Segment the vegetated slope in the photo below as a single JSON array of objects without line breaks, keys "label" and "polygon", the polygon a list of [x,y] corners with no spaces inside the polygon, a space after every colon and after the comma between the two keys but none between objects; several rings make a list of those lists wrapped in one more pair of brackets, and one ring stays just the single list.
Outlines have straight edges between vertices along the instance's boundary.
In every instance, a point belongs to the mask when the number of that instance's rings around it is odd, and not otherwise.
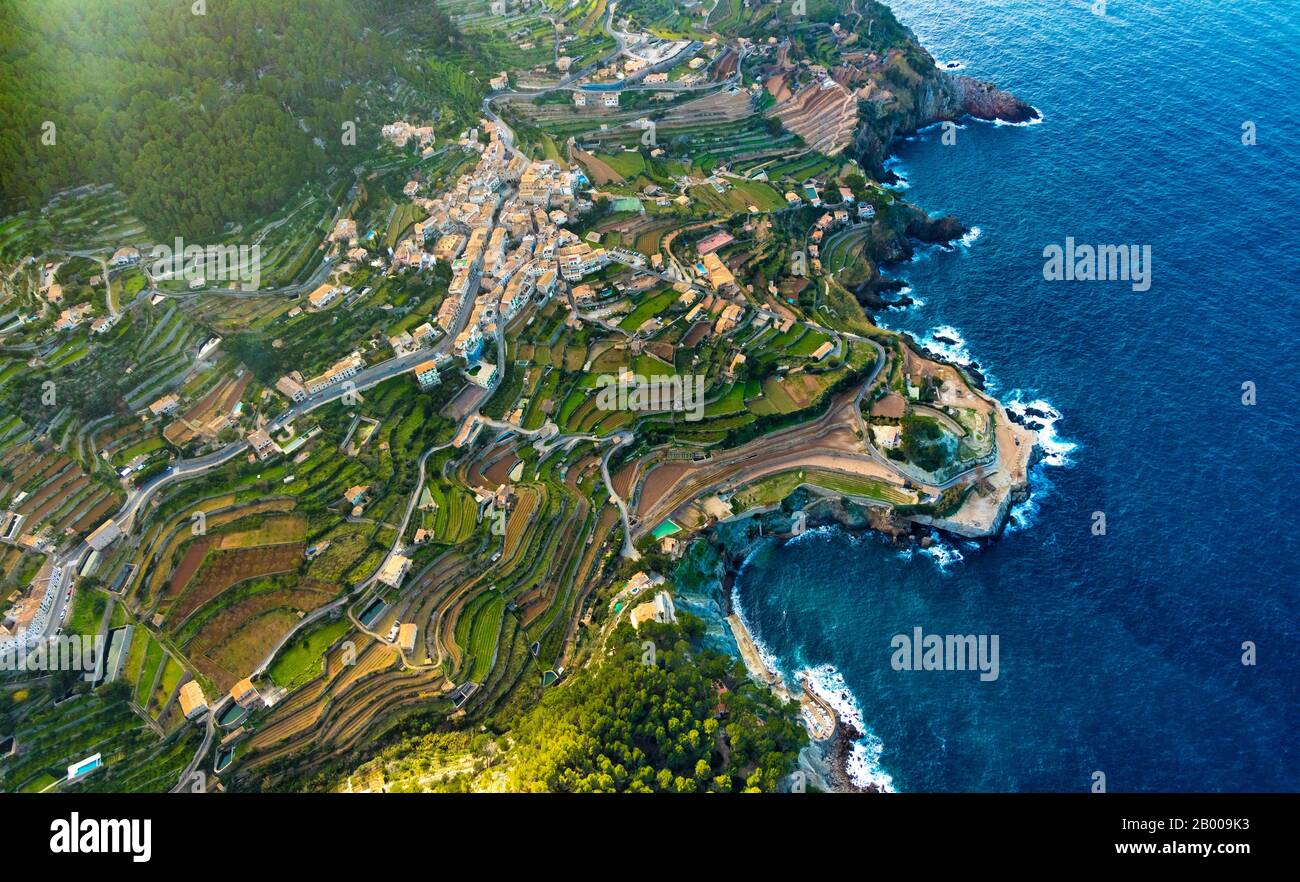
[{"label": "vegetated slope", "polygon": [[[417,726],[350,774],[322,776],[310,786],[334,789],[363,786],[394,792],[499,790],[539,792],[774,792],[808,738],[792,704],[785,707],[764,687],[751,681],[740,662],[701,646],[704,624],[685,614],[677,625],[645,624],[638,633],[624,623],[610,637],[611,655],[575,672],[563,686],[552,689],[503,736],[463,731],[436,732]],[[648,639],[657,646],[652,657],[643,646]]]},{"label": "vegetated slope", "polygon": [[[242,222],[279,207],[306,180],[359,156],[342,139],[344,121],[356,121],[357,145],[372,144],[383,120],[376,105],[398,77],[441,89],[445,102],[473,106],[478,90],[466,97],[465,77],[405,61],[397,40],[381,27],[396,3],[363,4],[357,0],[229,0],[206,4],[204,15],[193,14],[191,4],[157,0],[15,0],[0,6],[0,111],[7,123],[0,132],[0,196],[14,207],[38,205],[56,191],[79,184],[113,182],[127,195],[131,209],[158,237],[211,235],[229,221]],[[464,51],[453,24],[427,0],[420,34],[410,34],[423,49]]]}]

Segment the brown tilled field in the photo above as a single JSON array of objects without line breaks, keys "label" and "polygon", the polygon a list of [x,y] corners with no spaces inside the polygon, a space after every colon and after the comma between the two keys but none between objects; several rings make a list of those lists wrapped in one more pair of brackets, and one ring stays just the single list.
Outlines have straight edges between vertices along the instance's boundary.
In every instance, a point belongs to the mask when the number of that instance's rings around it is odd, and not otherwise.
[{"label": "brown tilled field", "polygon": [[[304,543],[296,542],[280,545],[224,551],[211,551],[196,580],[189,584],[173,581],[172,585],[187,585],[168,613],[169,627],[178,627],[193,611],[232,586],[249,579],[291,571],[303,561]],[[188,561],[200,542],[196,542],[187,551],[183,564]]]},{"label": "brown tilled field", "polygon": [[786,128],[803,138],[809,147],[832,156],[842,151],[851,143],[858,120],[857,102],[853,94],[837,83],[824,88],[819,84],[805,85],[797,94],[775,108],[775,114]]},{"label": "brown tilled field", "polygon": [[606,163],[592,155],[574,146],[572,150],[573,157],[585,167],[592,183],[598,186],[623,183],[625,179]]},{"label": "brown tilled field", "polygon": [[187,652],[201,670],[223,689],[227,689],[257,666],[276,643],[298,623],[301,613],[306,613],[328,602],[333,595],[326,591],[294,589],[257,594],[223,610],[204,626],[187,646]]}]

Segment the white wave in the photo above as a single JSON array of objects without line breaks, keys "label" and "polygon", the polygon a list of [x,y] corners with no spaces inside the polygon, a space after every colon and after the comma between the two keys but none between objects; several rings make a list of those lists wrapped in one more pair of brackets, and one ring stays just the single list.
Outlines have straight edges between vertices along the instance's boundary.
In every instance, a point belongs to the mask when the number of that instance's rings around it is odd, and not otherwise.
[{"label": "white wave", "polygon": [[883,164],[884,169],[893,173],[898,178],[895,182],[882,185],[888,188],[899,191],[905,190],[910,188],[910,184],[908,180],[908,174],[905,166],[900,158],[896,156],[892,156],[887,158]]},{"label": "white wave", "polygon": [[974,363],[965,339],[957,329],[949,325],[940,325],[928,332],[920,341],[922,346],[936,353],[946,360],[964,366],[969,366]]},{"label": "white wave", "polygon": [[812,537],[828,537],[836,531],[836,527],[833,523],[809,529],[805,529],[802,533],[792,536],[787,540],[787,544],[794,544],[803,542],[812,541]]},{"label": "white wave", "polygon": [[966,118],[978,123],[1000,127],[1026,127],[1038,125],[1044,123],[1045,117],[1038,108],[1032,108],[1039,113],[1036,118],[1018,122],[1013,122],[1000,119],[995,119],[991,120],[970,116]]},{"label": "white wave", "polygon": [[1051,466],[1068,466],[1074,464],[1071,456],[1079,447],[1078,443],[1062,437],[1057,433],[1056,424],[1063,416],[1050,403],[1040,398],[1026,401],[1022,390],[1017,389],[1011,391],[1006,397],[1004,405],[1008,411],[1024,421],[1034,423],[1038,436],[1038,444],[1042,452],[1042,463]]},{"label": "white wave", "polygon": [[969,248],[982,234],[982,229],[978,226],[973,226],[959,239],[959,244],[964,247]]},{"label": "white wave", "polygon": [[1063,417],[1057,409],[1040,397],[1026,402],[1024,391],[1017,389],[1007,395],[1004,405],[1007,410],[1023,420],[1030,421],[1037,426],[1038,444],[1043,456],[1031,471],[1029,484],[1030,492],[1026,499],[1011,508],[1006,530],[1008,534],[1028,529],[1037,522],[1043,500],[1051,494],[1055,487],[1048,475],[1049,468],[1068,467],[1074,464],[1073,453],[1079,449],[1079,443],[1062,437],[1057,431],[1056,423]]},{"label": "white wave", "polygon": [[905,297],[910,297],[912,302],[904,306],[899,306],[893,308],[897,309],[907,309],[917,307],[921,307],[925,305],[925,301],[919,297],[914,296],[914,289],[910,284],[906,284],[893,293],[894,300],[900,300]]},{"label": "white wave", "polygon": [[1054,486],[1040,470],[1039,465],[1031,476],[1030,492],[1026,499],[1012,506],[1009,512],[1007,523],[1003,532],[1007,535],[1029,529],[1037,523],[1042,500],[1050,494]]},{"label": "white wave", "polygon": [[943,541],[937,533],[932,533],[933,543],[927,548],[919,549],[920,553],[930,558],[930,559],[941,573],[947,573],[950,568],[964,561],[965,557],[958,548]]},{"label": "white wave", "polygon": [[1036,118],[1017,122],[1012,122],[999,119],[992,121],[995,126],[1028,127],[1042,124],[1046,117],[1036,108],[1032,108],[1039,113]]},{"label": "white wave", "polygon": [[951,119],[945,120],[938,120],[918,129],[912,134],[903,137],[902,140],[910,142],[924,137],[936,130],[951,128],[957,130],[966,130],[966,125]]},{"label": "white wave", "polygon": [[[859,704],[848,688],[842,675],[832,664],[823,664],[802,670],[810,689],[834,708],[841,721],[851,724],[863,736],[851,746],[846,770],[853,783],[860,787],[874,786],[883,792],[895,792],[892,778],[880,765],[883,743],[866,724]],[[731,607],[749,634],[754,647],[764,666],[773,671],[783,672],[788,669],[783,667],[775,653],[761,640],[740,603],[738,580],[732,587]],[[799,668],[805,667],[804,659],[796,659]]]},{"label": "white wave", "polygon": [[863,736],[852,744],[847,766],[847,771],[851,780],[859,787],[874,786],[883,792],[896,792],[892,778],[881,765],[880,760],[884,746],[882,741],[865,723],[860,705],[849,689],[842,674],[832,664],[821,664],[804,671],[809,688],[835,710],[841,721],[849,724]]}]

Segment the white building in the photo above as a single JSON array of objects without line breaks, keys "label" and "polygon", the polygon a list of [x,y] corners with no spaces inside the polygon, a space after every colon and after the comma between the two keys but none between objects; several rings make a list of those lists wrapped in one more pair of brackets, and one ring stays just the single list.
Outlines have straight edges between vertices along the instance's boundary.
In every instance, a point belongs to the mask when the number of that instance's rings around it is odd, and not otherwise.
[{"label": "white building", "polygon": [[395,588],[400,586],[403,579],[409,570],[412,563],[410,559],[398,554],[393,554],[386,560],[377,577],[380,582]]},{"label": "white building", "polygon": [[437,364],[434,360],[429,360],[418,365],[413,369],[417,381],[421,389],[427,389],[438,384],[440,380]]},{"label": "white building", "polygon": [[305,388],[310,395],[350,378],[356,374],[363,368],[363,361],[358,354],[354,353],[337,362],[323,373],[306,381]]}]

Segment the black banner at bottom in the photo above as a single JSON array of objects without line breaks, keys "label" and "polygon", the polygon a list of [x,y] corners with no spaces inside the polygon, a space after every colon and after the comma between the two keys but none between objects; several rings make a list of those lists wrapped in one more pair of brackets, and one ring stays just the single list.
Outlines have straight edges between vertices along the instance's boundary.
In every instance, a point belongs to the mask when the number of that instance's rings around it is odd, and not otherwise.
[{"label": "black banner at bottom", "polygon": [[1291,833],[1298,798],[1293,794],[907,795],[636,796],[488,795],[185,795],[8,796],[2,799],[10,848],[20,849],[23,866],[109,865],[184,870],[206,864],[214,869],[250,858],[326,861],[331,869],[481,868],[485,856],[541,857],[586,862],[607,857],[625,868],[643,866],[653,853],[686,864],[702,859],[728,871],[751,865],[761,869],[780,852],[811,859],[810,872],[917,858],[942,864],[996,858],[1001,863],[1173,857],[1213,862],[1217,866],[1261,855],[1276,859],[1288,853],[1281,840]]}]

